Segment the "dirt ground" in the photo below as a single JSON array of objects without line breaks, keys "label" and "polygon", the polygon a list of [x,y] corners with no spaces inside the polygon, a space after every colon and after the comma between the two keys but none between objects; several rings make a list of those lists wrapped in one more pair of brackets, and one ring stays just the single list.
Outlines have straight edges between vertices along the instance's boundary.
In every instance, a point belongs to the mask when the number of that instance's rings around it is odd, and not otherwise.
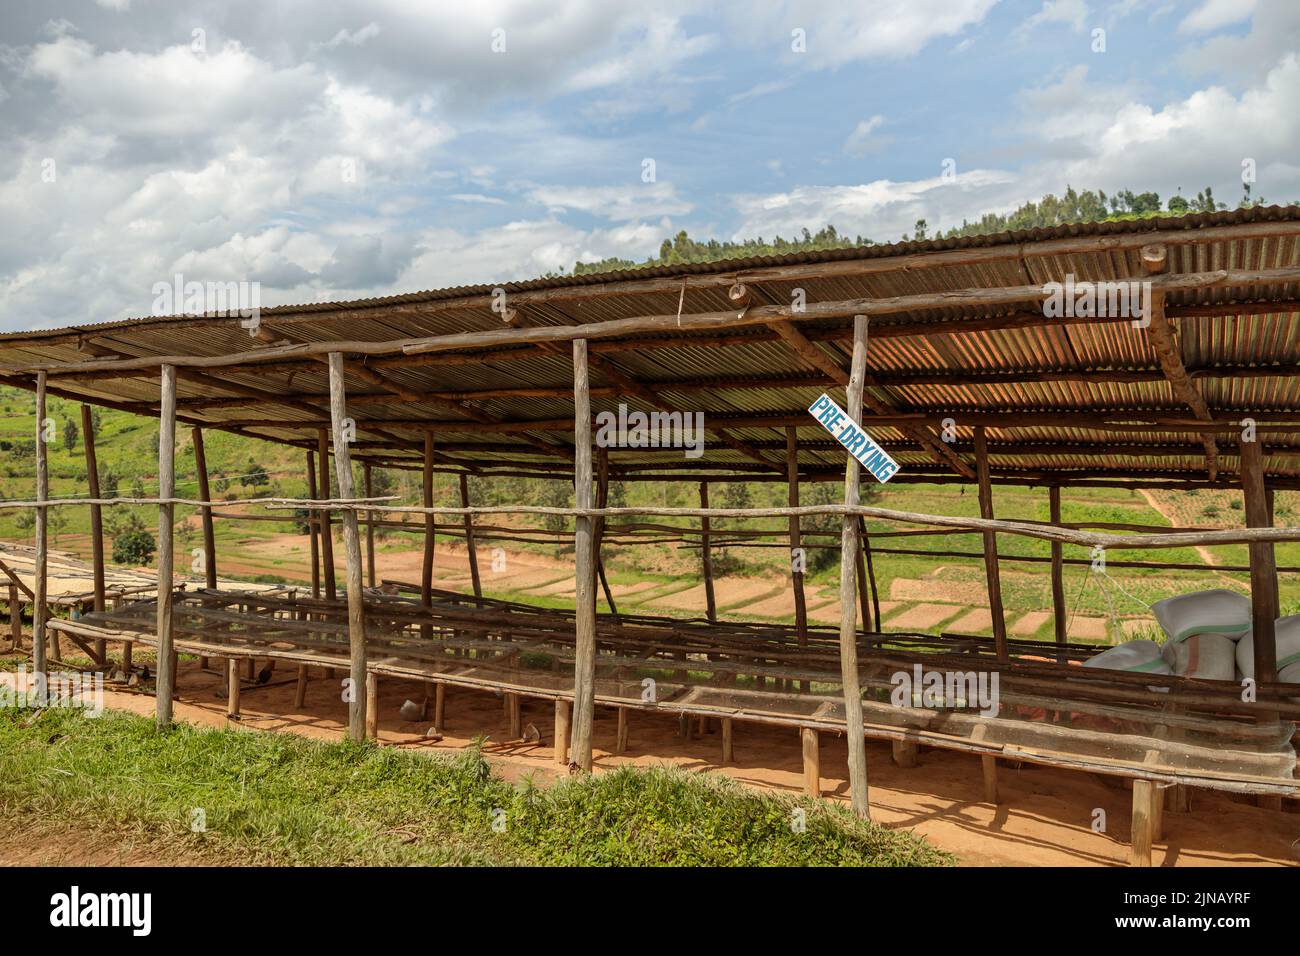
[{"label": "dirt ground", "polygon": [[[936,845],[957,855],[961,865],[1125,865],[1128,853],[1130,794],[1121,783],[1091,774],[1029,766],[1000,765],[1001,804],[982,803],[981,763],[976,756],[922,748],[919,766],[904,770],[893,765],[888,744],[867,741],[873,819],[888,826],[912,828]],[[595,727],[597,772],[624,764],[665,765],[724,774],[748,785],[795,792],[803,788],[800,741],[795,730],[739,725],[735,733],[735,764],[721,764],[721,733],[681,739],[676,717],[631,713],[628,754],[611,754],[617,726],[614,710],[597,708]],[[540,730],[540,744],[504,746],[507,725],[501,697],[488,692],[448,687],[444,738],[436,743],[423,737],[429,724],[404,722],[397,711],[405,699],[422,700],[424,684],[385,678],[379,682],[381,744],[447,753],[467,746],[476,735],[488,734],[485,753],[499,776],[514,782],[529,773],[541,785],[566,772],[553,761],[553,706],[545,702],[523,700],[523,720]],[[1157,866],[1254,865],[1296,865],[1300,818],[1298,801],[1287,801],[1285,812],[1269,811],[1219,792],[1192,791],[1190,813],[1165,814],[1165,834],[1152,853]],[[312,679],[302,711],[293,707],[293,671],[282,664],[269,684],[242,692],[243,719],[236,725],[252,729],[292,732],[319,739],[342,739],[347,714],[333,679]],[[227,725],[220,676],[199,670],[195,661],[182,661],[176,718],[209,727]],[[847,802],[847,751],[842,736],[822,735],[821,764],[826,797]],[[106,689],[106,706],[150,715],[155,708],[152,695]],[[1092,831],[1097,809],[1105,811],[1105,832]],[[60,862],[108,863],[108,859],[74,857]]]}]

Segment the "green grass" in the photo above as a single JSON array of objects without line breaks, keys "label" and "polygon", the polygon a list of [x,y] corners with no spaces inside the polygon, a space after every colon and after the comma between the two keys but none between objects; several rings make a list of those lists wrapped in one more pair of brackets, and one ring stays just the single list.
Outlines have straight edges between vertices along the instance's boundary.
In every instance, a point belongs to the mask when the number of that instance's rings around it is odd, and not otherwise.
[{"label": "green grass", "polygon": [[[269,865],[369,864],[706,866],[767,865],[917,866],[950,864],[952,859],[911,834],[860,821],[838,805],[751,791],[727,779],[664,769],[631,769],[568,779],[546,789],[499,780],[476,748],[451,758],[366,745],[316,742],[290,735],[178,726],[164,735],[154,732],[152,720],[110,711],[95,719],[69,708],[36,712],[0,709],[0,817],[11,824],[74,827],[129,845],[146,845],[156,856]],[[190,832],[191,812],[200,807],[206,814],[206,833]],[[796,807],[806,814],[806,831],[797,834],[790,824]],[[493,831],[494,814],[504,813],[505,832]]]}]

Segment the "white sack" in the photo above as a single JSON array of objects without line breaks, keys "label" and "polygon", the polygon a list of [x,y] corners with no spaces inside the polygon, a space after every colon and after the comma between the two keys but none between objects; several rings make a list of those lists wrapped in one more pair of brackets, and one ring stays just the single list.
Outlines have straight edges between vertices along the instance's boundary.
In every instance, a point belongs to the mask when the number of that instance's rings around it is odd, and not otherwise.
[{"label": "white sack", "polygon": [[1237,592],[1224,589],[1212,589],[1178,596],[1161,601],[1151,607],[1158,622],[1172,641],[1181,641],[1194,634],[1217,634],[1235,641],[1250,632],[1251,623],[1251,604],[1249,598]]},{"label": "white sack", "polygon": [[[1277,667],[1279,671],[1293,664],[1300,663],[1300,614],[1277,619],[1275,627]],[[1248,633],[1236,645],[1236,661],[1237,669],[1243,677],[1255,677],[1254,661],[1253,634]]]},{"label": "white sack", "polygon": [[1236,676],[1236,642],[1219,634],[1197,634],[1180,641],[1169,640],[1165,645],[1162,654],[1163,659],[1171,668],[1174,674],[1191,678],[1233,681]]},{"label": "white sack", "polygon": [[1083,663],[1084,667],[1120,670],[1125,671],[1169,675],[1174,672],[1161,655],[1161,646],[1151,640],[1135,640],[1118,645],[1090,658]]}]

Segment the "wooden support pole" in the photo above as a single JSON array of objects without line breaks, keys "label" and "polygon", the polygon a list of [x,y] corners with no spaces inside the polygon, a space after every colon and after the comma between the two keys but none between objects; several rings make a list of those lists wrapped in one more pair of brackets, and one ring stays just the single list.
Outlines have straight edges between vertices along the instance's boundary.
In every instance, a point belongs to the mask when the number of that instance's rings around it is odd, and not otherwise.
[{"label": "wooden support pole", "polygon": [[984,801],[996,805],[999,801],[998,774],[997,759],[992,756],[981,756],[984,794]]},{"label": "wooden support pole", "polygon": [[512,740],[518,740],[522,738],[521,698],[518,694],[512,693],[505,694],[506,709],[509,725],[508,737]]},{"label": "wooden support pole", "polygon": [[897,766],[905,768],[915,767],[918,762],[917,756],[918,750],[916,741],[903,740],[892,740],[892,759]]},{"label": "wooden support pole", "polygon": [[[322,561],[324,589],[326,598],[332,601],[337,599],[336,575],[333,548],[333,537],[331,525],[331,516],[328,510],[316,511],[318,518],[319,538]],[[318,500],[328,500],[331,496],[331,484],[329,474],[329,429],[318,429],[318,447],[319,477]],[[359,683],[356,692],[361,692]]]},{"label": "wooden support pole", "polygon": [[[421,607],[426,610],[432,610],[432,590],[436,540],[436,524],[434,515],[426,514],[424,520],[424,530],[421,575]],[[422,503],[425,508],[433,508],[433,473],[435,451],[432,432],[425,432],[424,436],[422,466]],[[427,639],[430,633],[427,626],[422,628],[422,635]]]},{"label": "wooden support pole", "polygon": [[615,753],[620,754],[626,753],[628,746],[629,724],[629,712],[627,707],[619,707],[617,710],[617,731]]},{"label": "wooden support pole", "polygon": [[734,763],[734,732],[733,719],[729,717],[721,717],[722,733],[722,763],[727,764]]},{"label": "wooden support pole", "polygon": [[[846,515],[842,517],[840,584],[841,621],[839,634],[841,678],[845,712],[851,804],[854,813],[865,820],[870,817],[862,700],[859,681],[855,613],[855,559],[858,549],[856,516]],[[867,345],[867,317],[859,314],[855,319],[850,378],[846,391],[846,412],[856,422],[862,411]],[[859,505],[859,462],[851,454],[847,458],[845,481],[845,505]],[[805,763],[807,758],[805,741]]]},{"label": "wooden support pole", "polygon": [[16,585],[11,583],[9,587],[9,599],[8,604],[9,608],[11,637],[14,651],[20,649],[22,641],[22,627],[21,604],[19,597],[19,591]]},{"label": "wooden support pole", "polygon": [[[377,586],[375,547],[374,512],[367,510],[365,519],[366,529],[365,549],[367,572],[367,585],[372,588]],[[373,498],[373,488],[372,465],[369,461],[363,463],[363,470],[364,492],[367,498]]]},{"label": "wooden support pole", "polygon": [[227,682],[227,717],[237,720],[240,716],[240,687],[239,658],[229,658],[227,662],[226,670]]},{"label": "wooden support pole", "polygon": [[[605,521],[603,517],[596,517],[594,521],[594,538],[595,564],[599,581],[611,614],[618,616],[617,608],[607,576],[602,554],[602,544],[604,535]],[[598,508],[605,508],[608,504],[609,470],[608,453],[607,447],[598,447],[596,454],[596,477],[597,487],[596,502]]]},{"label": "wooden support pole", "polygon": [[[706,616],[709,621],[716,621],[717,611],[714,587],[711,548],[710,521],[708,516],[704,514],[701,518],[701,535],[700,542],[706,602]],[[700,509],[709,509],[708,496],[708,482],[700,482],[699,487]]]},{"label": "wooden support pole", "polygon": [[[1249,543],[1252,609],[1252,633],[1255,679],[1257,683],[1274,682],[1277,678],[1275,621],[1278,607],[1276,563],[1273,543],[1269,542]],[[1271,520],[1264,482],[1263,448],[1258,440],[1239,442],[1246,526],[1250,528],[1271,526]]]},{"label": "wooden support pole", "polygon": [[[595,553],[593,519],[585,515],[575,518],[575,569],[576,581],[574,703],[572,750],[572,761],[581,771],[590,772],[592,768],[596,651]],[[575,426],[575,499],[577,509],[590,509],[593,505],[592,437],[587,344],[586,340],[580,339],[573,342]]]},{"label": "wooden support pole", "polygon": [[444,729],[445,721],[446,685],[440,682],[435,685],[434,704],[434,730],[436,734],[441,735]]},{"label": "wooden support pole", "polygon": [[571,709],[570,701],[558,699],[555,702],[555,731],[554,756],[555,762],[566,766],[569,762],[568,752],[569,746]]},{"label": "wooden support pole", "polygon": [[366,673],[365,687],[366,703],[365,712],[366,716],[365,729],[366,737],[373,740],[378,738],[379,713],[378,700],[378,674],[372,671]]},{"label": "wooden support pole", "polygon": [[[1008,659],[1005,613],[1003,608],[996,540],[996,532],[985,530],[982,534],[987,585],[995,646],[999,660]],[[977,472],[979,504],[982,518],[993,520],[994,516],[985,426],[977,425],[974,430],[974,437]]]},{"label": "wooden support pole", "polygon": [[[806,561],[802,546],[801,520],[797,514],[789,517],[789,531],[792,586],[794,598],[796,635],[799,647],[806,647],[808,643],[808,623],[806,597],[804,583]],[[791,508],[799,507],[800,499],[797,452],[797,429],[792,426],[786,428],[786,459],[788,494],[788,503]],[[800,689],[804,692],[810,691],[811,683],[805,680],[800,682]]]},{"label": "wooden support pole", "polygon": [[819,747],[819,733],[816,729],[804,727],[800,731],[801,738],[805,793],[816,797],[821,795],[820,754]]},{"label": "wooden support pole", "polygon": [[[105,594],[105,565],[102,508],[98,505],[90,505],[90,525],[92,556],[93,594],[93,610],[100,613],[106,609]],[[96,457],[94,420],[91,407],[83,403],[81,410],[83,444],[87,474],[88,488],[91,498],[101,498],[101,492]],[[106,642],[102,639],[95,641],[95,658],[101,666],[106,662]]]},{"label": "wooden support pole", "polygon": [[[308,512],[307,521],[310,546],[312,595],[315,600],[321,597],[321,567],[319,543],[319,529],[321,512],[313,510]],[[308,450],[306,454],[306,462],[307,498],[318,499],[314,451]]]},{"label": "wooden support pole", "polygon": [[[1055,639],[1058,644],[1067,642],[1067,612],[1063,579],[1063,544],[1058,541],[1053,541],[1050,546],[1051,550],[1051,583]],[[1051,485],[1049,489],[1050,522],[1054,525],[1060,525],[1062,519],[1061,508],[1061,489],[1059,485]]]},{"label": "wooden support pole", "polygon": [[[362,561],[356,510],[348,510],[343,513],[343,521],[346,564],[346,588],[352,697],[349,707],[349,738],[356,743],[363,742],[367,729],[367,695],[361,692],[367,681],[367,653],[365,639],[365,622]],[[354,498],[353,478],[346,417],[346,398],[342,354],[329,353],[330,405],[333,430],[335,473],[340,499]]]},{"label": "wooden support pole", "polygon": [[[217,588],[217,570],[215,556],[215,542],[212,507],[200,507],[202,527],[205,586],[212,591]],[[192,437],[200,500],[211,503],[211,495],[204,443],[203,432],[200,427],[193,427]],[[205,669],[209,666],[207,657],[200,657],[199,664],[201,669]]]},{"label": "wooden support pole", "polygon": [[[201,507],[200,512],[202,522],[205,583],[208,589],[217,589],[217,567],[215,557],[215,540],[212,507]],[[211,502],[211,497],[203,433],[202,428],[196,427],[192,429],[193,443],[200,501]]]},{"label": "wooden support pole", "polygon": [[307,664],[300,664],[297,668],[294,705],[296,709],[300,709],[304,706],[309,677]]},{"label": "wooden support pole", "polygon": [[1134,866],[1152,866],[1153,822],[1153,797],[1158,792],[1150,780],[1135,779],[1133,783],[1131,829],[1130,864]]},{"label": "wooden support pole", "polygon": [[[482,597],[482,591],[474,531],[473,516],[467,513],[464,517],[463,522],[467,553],[472,586],[475,597]],[[461,506],[465,508],[470,508],[470,499],[468,487],[468,474],[462,473],[459,477],[459,483]]]},{"label": "wooden support pole", "polygon": [[[159,504],[158,569],[157,600],[156,725],[159,730],[167,729],[172,723],[173,698],[176,680],[172,605],[173,589],[173,548],[174,504]],[[176,368],[165,364],[161,371],[161,393],[159,445],[159,499],[170,499],[175,495],[174,468],[176,409]]]},{"label": "wooden support pole", "polygon": [[[38,507],[35,512],[35,575],[33,601],[33,678],[36,682],[36,697],[39,703],[44,701],[48,678],[46,634],[48,579],[48,508]],[[36,496],[38,502],[45,502],[49,497],[48,454],[46,438],[46,372],[37,372],[36,409]]]},{"label": "wooden support pole", "polygon": [[[873,631],[873,619],[870,610],[864,549],[859,547],[855,549],[855,571],[863,635]],[[865,522],[859,517],[857,521],[857,526],[859,541],[862,540]]]},{"label": "wooden support pole", "polygon": [[874,571],[873,550],[870,541],[870,537],[863,518],[859,526],[865,560],[868,585],[870,589],[872,608],[872,618],[876,632],[883,632],[882,618],[876,577]]}]

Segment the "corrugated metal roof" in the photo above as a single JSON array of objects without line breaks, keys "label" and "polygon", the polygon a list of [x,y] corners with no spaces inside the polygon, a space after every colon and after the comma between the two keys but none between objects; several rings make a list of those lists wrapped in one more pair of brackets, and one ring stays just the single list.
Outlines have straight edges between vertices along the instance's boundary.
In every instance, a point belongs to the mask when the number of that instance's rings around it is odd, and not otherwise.
[{"label": "corrugated metal roof", "polygon": [[[971,330],[969,323],[1008,312],[950,305],[873,318],[867,370],[884,381],[869,392],[898,411],[954,417],[958,449],[970,446],[971,430],[961,417],[996,412],[1024,417],[989,430],[994,468],[1011,474],[1205,474],[1198,435],[1165,427],[1116,435],[1071,424],[1078,415],[1194,417],[1165,380],[1146,332],[1123,320]],[[1234,268],[1279,268],[1300,266],[1300,234],[1257,236],[1249,224],[1300,222],[1300,207],[1269,207],[1183,217],[1072,225],[987,236],[769,256],[502,284],[508,292],[555,290],[613,282],[633,283],[615,297],[554,299],[524,308],[528,325],[573,325],[676,311],[683,293],[657,284],[640,292],[640,280],[744,274],[762,301],[782,302],[797,285],[815,302],[1040,284],[1072,274],[1081,279],[1144,277],[1137,244],[1066,253],[1042,244],[1071,237],[1138,236],[1171,230],[1189,233],[1187,241],[1169,246],[1168,272],[1185,273]],[[513,461],[528,466],[569,467],[562,454],[547,454],[518,434],[491,431],[485,423],[572,419],[572,368],[567,345],[552,352],[534,348],[430,356],[423,365],[378,358],[364,363],[407,394],[555,389],[554,395],[494,395],[458,405],[430,397],[413,403],[349,374],[349,395],[368,397],[349,411],[363,426],[360,453],[413,458],[419,450],[418,422],[438,422],[448,458],[471,465]],[[732,440],[757,444],[773,468],[780,467],[785,425],[763,425],[768,418],[797,418],[827,384],[774,333],[761,326],[732,329],[720,345],[704,334],[666,332],[592,343],[592,386],[613,391],[593,397],[594,410],[651,409],[642,392],[624,395],[607,368],[647,385],[659,401],[715,421],[747,415],[756,421],[727,427]],[[1172,315],[1193,306],[1205,314],[1176,320],[1181,356],[1212,411],[1227,415],[1300,415],[1300,331],[1296,282],[1250,288],[1206,288],[1167,296]],[[198,421],[279,440],[308,442],[327,413],[325,368],[314,360],[181,375],[182,411]],[[454,301],[491,293],[493,286],[478,285],[373,299],[263,309],[263,328],[300,342],[385,341],[501,328],[501,319],[482,301]],[[262,346],[233,320],[180,317],[131,320],[0,336],[0,365],[15,368],[84,361],[105,349],[124,357],[236,355]],[[71,380],[51,374],[51,385],[89,401],[156,402],[154,372],[131,378]],[[847,367],[850,319],[801,320],[797,327],[842,367]],[[880,424],[870,430],[906,463],[937,465],[900,425]],[[937,260],[917,269],[912,254],[1019,245],[1005,260],[987,262]],[[1270,474],[1300,477],[1295,434],[1268,435]],[[687,313],[733,310],[724,286],[688,286],[681,309]],[[701,466],[718,468],[762,466],[713,434]],[[254,388],[275,398],[274,410],[225,404],[207,408],[189,403],[239,393]],[[611,456],[615,468],[672,463],[663,451],[620,449]],[[872,269],[791,278],[782,268],[859,261]],[[811,445],[800,451],[801,468],[829,467],[843,458]],[[1098,374],[1118,369],[1148,373],[1135,381],[1113,381]],[[825,437],[809,419],[797,432],[804,444]],[[1237,466],[1230,440],[1220,455],[1226,472]],[[948,374],[953,381],[906,382],[907,376]],[[571,434],[550,432],[545,439],[571,448]],[[1233,302],[1271,302],[1243,315]],[[926,334],[890,335],[901,325],[919,327]],[[1255,378],[1240,373],[1272,367],[1275,373]],[[783,377],[786,385],[754,384],[767,377]],[[983,373],[1010,381],[970,381]],[[1167,447],[1168,454],[1149,455],[1151,445]],[[1077,446],[1078,454],[1059,454],[1063,445]],[[451,302],[432,311],[418,305]]]}]

